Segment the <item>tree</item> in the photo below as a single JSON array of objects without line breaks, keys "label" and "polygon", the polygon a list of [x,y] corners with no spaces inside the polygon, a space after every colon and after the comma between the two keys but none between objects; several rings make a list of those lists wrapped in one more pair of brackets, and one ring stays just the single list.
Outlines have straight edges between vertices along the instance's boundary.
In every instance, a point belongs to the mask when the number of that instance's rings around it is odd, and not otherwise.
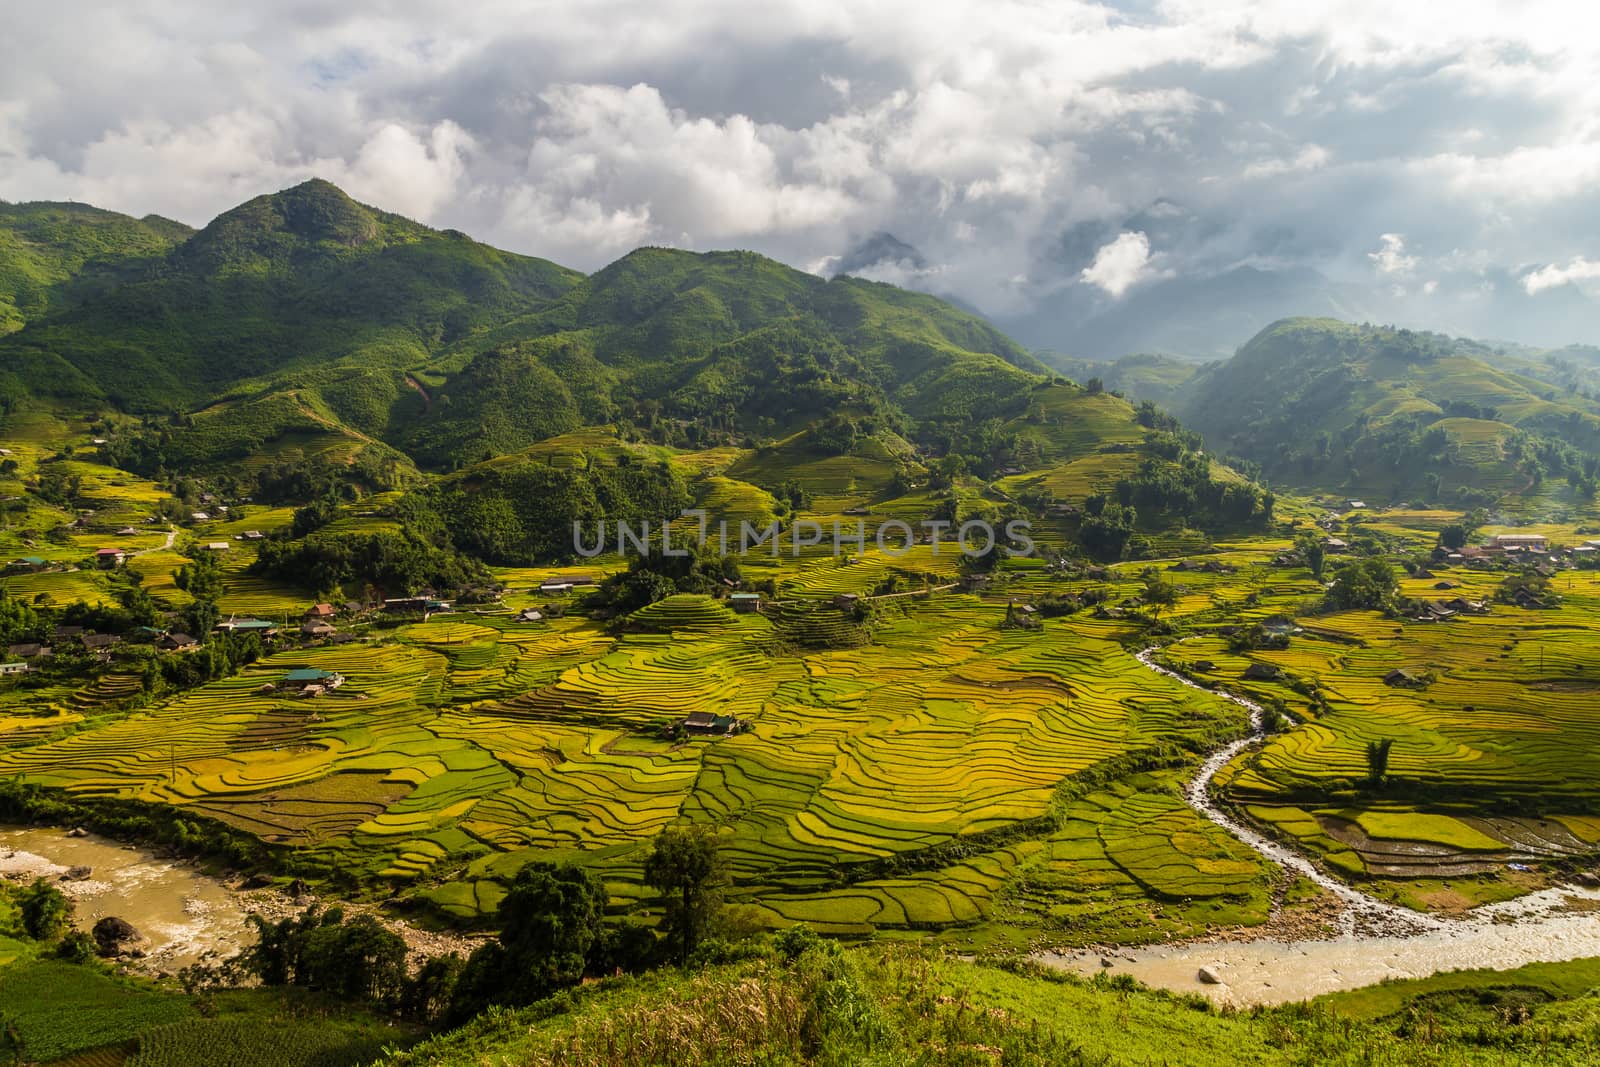
[{"label": "tree", "polygon": [[185,632],[202,640],[212,632],[220,618],[220,611],[215,601],[208,599],[197,599],[184,607],[180,613]]},{"label": "tree", "polygon": [[1159,619],[1160,614],[1177,603],[1179,597],[1177,587],[1158,576],[1152,576],[1145,581],[1142,597],[1152,614]]},{"label": "tree", "polygon": [[60,890],[39,879],[18,894],[16,898],[24,931],[31,938],[38,941],[51,941],[61,936],[68,927],[72,911],[72,903]]},{"label": "tree", "polygon": [[497,911],[503,925],[499,938],[510,965],[509,988],[517,1002],[530,1003],[562,987],[576,984],[583,977],[588,951],[600,931],[607,894],[598,875],[572,864],[555,865],[536,861],[521,868]]},{"label": "tree", "polygon": [[1326,549],[1321,537],[1314,532],[1303,532],[1296,538],[1296,551],[1310,570],[1313,577],[1319,580],[1323,577],[1326,561]]},{"label": "tree", "polygon": [[1387,605],[1398,585],[1393,568],[1385,558],[1373,557],[1346,563],[1336,570],[1327,598],[1329,606],[1337,610],[1363,609],[1380,609]]},{"label": "tree", "polygon": [[1468,534],[1466,526],[1460,522],[1444,526],[1439,532],[1439,544],[1446,549],[1452,551],[1458,551],[1466,545]]},{"label": "tree", "polygon": [[536,861],[521,868],[497,910],[502,926],[498,939],[475,950],[460,971],[451,1000],[450,1017],[454,1020],[466,1019],[492,1003],[527,1005],[582,980],[593,947],[601,937],[607,893],[598,875],[572,864],[557,865]]},{"label": "tree", "polygon": [[722,888],[727,879],[726,868],[713,833],[705,828],[669,828],[659,834],[645,860],[644,875],[646,883],[662,894],[666,913],[663,925],[681,963],[686,963],[719,914],[722,903]]},{"label": "tree", "polygon": [[1387,777],[1391,749],[1393,744],[1392,737],[1368,742],[1366,750],[1366,757],[1369,769],[1369,781],[1375,787],[1383,784]]}]

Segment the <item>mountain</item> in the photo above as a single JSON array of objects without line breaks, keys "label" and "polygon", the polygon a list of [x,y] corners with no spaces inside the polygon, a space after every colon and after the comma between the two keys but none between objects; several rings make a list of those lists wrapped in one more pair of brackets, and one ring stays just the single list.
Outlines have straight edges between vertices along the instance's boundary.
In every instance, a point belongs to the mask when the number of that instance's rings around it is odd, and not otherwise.
[{"label": "mountain", "polygon": [[1171,406],[1202,365],[1194,361],[1155,353],[1138,353],[1107,361],[1080,359],[1053,352],[1038,352],[1039,358],[1049,366],[1075,381],[1099,379],[1107,390],[1121,393],[1137,401],[1148,401],[1166,407]]},{"label": "mountain", "polygon": [[[140,413],[215,412],[217,403],[250,408],[231,436],[207,426],[207,439],[230,441],[217,460],[315,423],[384,442],[429,465],[446,467],[525,447],[542,438],[618,418],[638,423],[678,419],[717,434],[782,434],[825,415],[954,421],[994,416],[1045,368],[982,318],[928,296],[846,277],[826,281],[753,254],[641,249],[589,277],[536,258],[513,255],[358,203],[327,182],[315,181],[244,203],[188,236],[125,220],[149,237],[119,283],[73,303],[44,309],[0,342],[0,358],[32,396],[71,407]],[[198,458],[191,426],[172,426],[161,454]],[[84,266],[70,251],[88,239],[74,232],[61,238],[57,261]]]},{"label": "mountain", "polygon": [[0,335],[11,333],[91,290],[114,284],[149,259],[157,257],[193,234],[188,227],[154,215],[139,219],[75,203],[49,203],[10,204],[0,200]]},{"label": "mountain", "polygon": [[1600,405],[1578,392],[1508,369],[1529,359],[1496,345],[1411,330],[1351,324],[1330,319],[1286,319],[1266,327],[1229,359],[1202,369],[1173,406],[1175,413],[1204,435],[1213,448],[1256,462],[1273,478],[1303,486],[1340,487],[1383,502],[1405,495],[1471,505],[1552,492],[1547,477],[1593,478],[1600,453]]},{"label": "mountain", "polygon": [[197,234],[137,263],[120,284],[30,323],[0,341],[0,357],[34,394],[81,406],[100,404],[135,412],[181,411],[201,405],[230,389],[294,369],[317,369],[345,361],[368,369],[416,364],[469,333],[544,306],[582,280],[582,275],[548,262],[495,250],[454,232],[443,232],[358,204],[327,182],[311,181],[282,193],[257,198],[220,216]]}]

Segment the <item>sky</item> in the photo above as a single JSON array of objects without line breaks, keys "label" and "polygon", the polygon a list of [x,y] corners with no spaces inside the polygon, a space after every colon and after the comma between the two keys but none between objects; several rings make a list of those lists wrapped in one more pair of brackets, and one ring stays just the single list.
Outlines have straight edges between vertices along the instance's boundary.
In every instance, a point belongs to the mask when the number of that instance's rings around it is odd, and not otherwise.
[{"label": "sky", "polygon": [[[1580,340],[1600,289],[1600,4],[1553,3],[1183,0],[1120,3],[900,0],[507,2],[503,0],[282,0],[245,5],[163,0],[118,5],[12,0],[0,38],[0,199],[73,199],[132,214],[158,213],[197,226],[243,200],[320,175],[367,203],[589,271],[642,244],[753,249],[821,274],[838,267],[952,296],[1002,321],[1069,332],[1079,325],[1252,270],[1295,279],[1328,303],[1419,325],[1550,344]],[[889,253],[867,264],[861,246]]]}]

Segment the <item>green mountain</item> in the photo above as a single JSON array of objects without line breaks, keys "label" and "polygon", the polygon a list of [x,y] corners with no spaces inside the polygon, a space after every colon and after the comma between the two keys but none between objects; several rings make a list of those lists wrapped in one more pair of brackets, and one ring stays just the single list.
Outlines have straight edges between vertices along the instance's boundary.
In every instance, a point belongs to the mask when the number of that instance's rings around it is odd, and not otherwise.
[{"label": "green mountain", "polygon": [[356,203],[327,182],[312,181],[279,194],[259,197],[225,214],[164,254],[145,258],[124,282],[90,299],[37,319],[0,342],[0,356],[34,395],[80,406],[101,404],[132,412],[172,412],[198,407],[228,391],[298,370],[319,371],[338,364],[394,370],[424,361],[462,337],[546,304],[582,280],[581,275],[545,261],[501,252],[453,232],[441,232]]},{"label": "green mountain", "polygon": [[1600,406],[1580,392],[1510,369],[1526,359],[1493,345],[1429,333],[1319,319],[1287,319],[1268,326],[1227,361],[1203,368],[1172,407],[1217,450],[1256,462],[1274,479],[1302,486],[1337,487],[1385,502],[1403,497],[1462,504],[1564,497],[1556,480],[1566,478],[1580,494],[1591,495],[1600,452]]},{"label": "green mountain", "polygon": [[193,234],[188,227],[154,215],[139,219],[74,203],[39,202],[13,205],[0,200],[0,335],[9,333],[75,300],[128,278],[150,259],[158,257]]},{"label": "green mountain", "polygon": [[[201,230],[124,258],[115,278],[89,259],[57,256],[74,299],[53,304],[0,341],[0,359],[30,403],[103,419],[106,460],[150,478],[190,473],[264,501],[303,500],[343,485],[364,493],[411,488],[408,522],[445,532],[480,557],[520,563],[559,554],[575,517],[671,514],[692,502],[726,516],[769,517],[808,497],[842,513],[882,505],[898,516],[971,515],[1101,498],[1086,526],[1106,526],[1097,555],[1116,556],[1139,534],[1264,522],[1271,502],[1198,455],[1160,414],[1065,382],[985,320],[930,296],[845,276],[826,280],[752,253],[641,248],[588,277],[542,260],[507,253],[355,202],[329,183],[314,181],[235,207]],[[542,442],[568,441],[573,463],[555,471]],[[425,472],[461,475],[429,485]]]},{"label": "green mountain", "polygon": [[[33,396],[65,406],[147,414],[214,411],[217,405],[251,405],[234,437],[261,443],[319,422],[390,444],[432,467],[449,467],[523,448],[546,437],[619,418],[640,424],[677,420],[708,434],[782,435],[828,414],[949,424],[999,416],[1045,368],[988,323],[931,297],[853,279],[826,281],[753,254],[640,249],[589,278],[541,260],[514,255],[356,203],[327,182],[313,181],[232,209],[180,243],[162,245],[131,263],[120,284],[35,318],[0,343],[0,356]],[[201,463],[205,447],[175,425],[161,454]],[[211,458],[236,459],[240,448],[228,446]]]},{"label": "green mountain", "polygon": [[1163,406],[1172,406],[1202,365],[1197,362],[1155,353],[1138,353],[1107,361],[1082,359],[1056,353],[1040,353],[1040,358],[1050,367],[1076,381],[1099,379],[1107,390],[1121,393],[1137,401],[1147,400]]}]

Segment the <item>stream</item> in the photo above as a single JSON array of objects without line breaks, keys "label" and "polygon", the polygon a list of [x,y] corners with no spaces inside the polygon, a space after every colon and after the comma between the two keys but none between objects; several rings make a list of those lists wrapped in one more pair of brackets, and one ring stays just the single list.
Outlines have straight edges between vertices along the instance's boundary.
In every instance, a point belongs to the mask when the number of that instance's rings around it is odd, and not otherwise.
[{"label": "stream", "polygon": [[[1310,880],[1335,897],[1341,906],[1336,937],[1320,940],[1226,940],[1114,950],[1040,954],[1041,963],[1083,973],[1126,973],[1146,984],[1184,992],[1200,992],[1218,1001],[1243,1005],[1281,1003],[1397,978],[1417,978],[1448,970],[1478,968],[1509,969],[1529,963],[1600,955],[1600,890],[1562,885],[1498,904],[1481,906],[1458,920],[1423,914],[1374,898],[1322,871],[1309,858],[1239,822],[1219,808],[1209,789],[1216,772],[1265,736],[1265,712],[1256,702],[1223,691],[1207,689],[1153,662],[1154,647],[1136,656],[1146,668],[1249,710],[1252,733],[1215,751],[1183,789],[1186,801],[1194,810],[1267,859]],[[1201,966],[1212,970],[1222,983],[1208,984],[1198,978]]]}]

